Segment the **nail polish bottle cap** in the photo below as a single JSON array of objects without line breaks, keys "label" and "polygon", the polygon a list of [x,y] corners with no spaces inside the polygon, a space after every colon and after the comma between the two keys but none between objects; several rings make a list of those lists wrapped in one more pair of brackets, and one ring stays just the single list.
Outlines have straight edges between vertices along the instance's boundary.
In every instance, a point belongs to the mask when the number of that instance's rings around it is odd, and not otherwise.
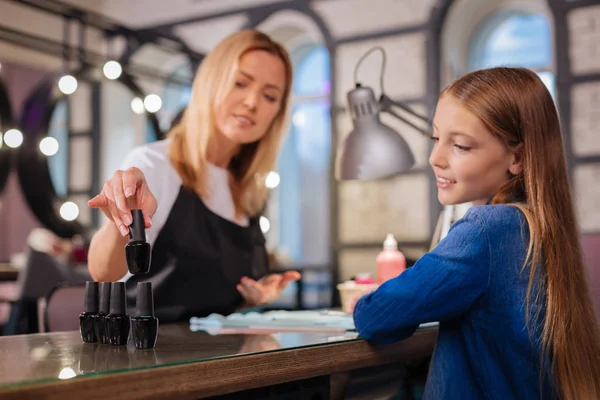
[{"label": "nail polish bottle cap", "polygon": [[125,286],[125,282],[111,282],[110,305],[110,314],[117,315],[126,315],[126,305]]},{"label": "nail polish bottle cap", "polygon": [[109,282],[103,282],[101,283],[100,292],[100,305],[99,312],[105,315],[109,313],[110,309],[110,303],[111,283]]},{"label": "nail polish bottle cap", "polygon": [[141,209],[135,209],[131,210],[132,214],[132,223],[129,227],[129,233],[130,241],[139,242],[146,242],[144,217]]},{"label": "nail polish bottle cap", "polygon": [[136,316],[142,317],[143,316],[154,316],[154,312],[153,295],[152,286],[150,282],[139,282],[137,286],[136,312]]},{"label": "nail polish bottle cap", "polygon": [[91,281],[87,281],[85,285],[85,293],[84,312],[89,313],[98,313],[99,309],[99,302],[98,283]]}]

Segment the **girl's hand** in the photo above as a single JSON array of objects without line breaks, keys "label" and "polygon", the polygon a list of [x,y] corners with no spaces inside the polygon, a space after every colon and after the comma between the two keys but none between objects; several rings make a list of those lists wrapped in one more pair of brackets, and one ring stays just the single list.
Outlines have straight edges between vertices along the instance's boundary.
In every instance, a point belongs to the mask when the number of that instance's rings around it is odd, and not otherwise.
[{"label": "girl's hand", "polygon": [[92,208],[100,208],[106,217],[113,221],[119,231],[123,236],[127,236],[129,232],[129,226],[132,222],[131,209],[141,209],[144,215],[146,229],[151,226],[151,218],[155,214],[157,207],[157,202],[154,196],[150,191],[142,171],[137,168],[133,167],[124,171],[118,170],[112,176],[104,185],[101,193],[88,201],[88,206]]},{"label": "girl's hand", "polygon": [[282,274],[270,274],[258,281],[252,279],[247,277],[242,277],[241,281],[236,287],[245,299],[246,305],[251,306],[258,306],[267,304],[275,300],[280,296],[282,291],[287,287],[290,282],[300,279],[301,275],[296,271],[288,271]]}]

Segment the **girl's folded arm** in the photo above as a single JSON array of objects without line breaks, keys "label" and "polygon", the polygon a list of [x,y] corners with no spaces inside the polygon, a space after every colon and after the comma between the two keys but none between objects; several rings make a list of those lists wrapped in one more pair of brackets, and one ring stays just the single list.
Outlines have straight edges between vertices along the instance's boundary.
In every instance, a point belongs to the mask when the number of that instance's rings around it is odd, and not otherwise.
[{"label": "girl's folded arm", "polygon": [[361,337],[377,342],[395,342],[409,337],[421,323],[450,319],[465,312],[487,289],[490,277],[490,254],[489,243],[482,223],[475,210],[471,210],[463,218],[455,223],[446,237],[429,253],[420,258],[413,267],[406,270],[399,276],[384,283],[375,291],[362,297],[357,303],[354,310],[354,320],[356,328]]}]

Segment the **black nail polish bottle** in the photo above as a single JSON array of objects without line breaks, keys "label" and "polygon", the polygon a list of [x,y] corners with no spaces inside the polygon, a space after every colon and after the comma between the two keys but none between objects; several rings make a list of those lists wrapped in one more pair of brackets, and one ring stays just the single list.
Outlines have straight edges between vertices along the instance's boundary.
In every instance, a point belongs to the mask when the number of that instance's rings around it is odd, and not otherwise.
[{"label": "black nail polish bottle", "polygon": [[126,345],[128,340],[130,329],[130,319],[126,312],[125,282],[114,282],[111,283],[110,304],[110,313],[105,317],[107,332],[110,345]]},{"label": "black nail polish bottle", "polygon": [[98,341],[94,327],[98,318],[98,282],[88,282],[85,283],[85,299],[83,305],[83,312],[79,316],[79,329],[81,333],[81,339],[87,343],[93,343]]},{"label": "black nail polish bottle", "polygon": [[109,308],[110,302],[111,282],[102,282],[100,285],[100,305],[99,309],[98,318],[96,318],[94,327],[98,342],[102,344],[107,344],[109,343],[106,325],[106,317],[109,313],[110,309]]},{"label": "black nail polish bottle", "polygon": [[151,253],[150,245],[146,242],[144,218],[142,210],[137,209],[132,211],[132,223],[129,227],[129,234],[130,240],[126,247],[126,259],[129,271],[132,274],[145,274],[149,273]]},{"label": "black nail polish bottle", "polygon": [[150,282],[139,282],[137,286],[136,311],[135,316],[131,318],[132,335],[136,349],[149,349],[154,348],[157,338],[159,321],[154,315],[153,294],[152,287]]}]

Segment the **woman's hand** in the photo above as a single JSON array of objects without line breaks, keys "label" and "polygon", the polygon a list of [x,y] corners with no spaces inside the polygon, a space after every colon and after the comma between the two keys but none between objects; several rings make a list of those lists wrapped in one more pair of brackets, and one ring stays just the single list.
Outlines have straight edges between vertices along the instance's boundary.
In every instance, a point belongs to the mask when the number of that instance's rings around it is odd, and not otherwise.
[{"label": "woman's hand", "polygon": [[154,196],[150,191],[142,171],[137,168],[133,167],[123,171],[117,170],[109,180],[104,185],[100,194],[88,201],[88,206],[92,208],[100,208],[106,217],[113,221],[119,231],[123,236],[127,236],[129,232],[129,226],[132,222],[131,209],[141,209],[144,215],[146,229],[151,226],[151,218],[155,214],[157,207],[157,202]]},{"label": "woman's hand", "polygon": [[244,276],[236,287],[245,299],[246,305],[251,306],[258,306],[267,304],[278,298],[290,282],[300,279],[301,275],[295,271],[288,271],[282,274],[271,274],[258,281],[252,279]]}]

